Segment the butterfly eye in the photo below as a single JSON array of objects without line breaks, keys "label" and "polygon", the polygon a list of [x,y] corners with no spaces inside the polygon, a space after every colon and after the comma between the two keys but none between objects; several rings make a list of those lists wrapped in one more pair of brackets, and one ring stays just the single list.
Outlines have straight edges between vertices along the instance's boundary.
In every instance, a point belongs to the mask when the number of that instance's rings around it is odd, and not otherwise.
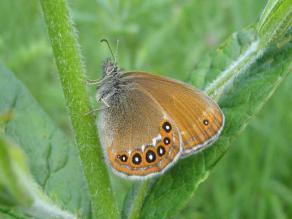
[{"label": "butterfly eye", "polygon": [[160,145],[159,147],[158,145],[157,152],[160,157],[164,155],[165,153],[166,152],[164,147]]},{"label": "butterfly eye", "polygon": [[205,119],[204,121],[203,119],[203,124],[207,126],[209,124],[209,120]]},{"label": "butterfly eye", "polygon": [[150,150],[149,149],[146,153],[146,161],[149,163],[151,163],[155,161],[156,159],[156,155],[154,151]]},{"label": "butterfly eye", "polygon": [[132,162],[137,165],[138,165],[142,162],[142,158],[140,154],[139,153],[135,153],[132,158]]},{"label": "butterfly eye", "polygon": [[165,145],[169,145],[170,143],[170,138],[166,137],[163,139],[163,141]]},{"label": "butterfly eye", "polygon": [[170,123],[168,122],[164,122],[162,126],[162,127],[168,134],[170,132],[172,128]]}]

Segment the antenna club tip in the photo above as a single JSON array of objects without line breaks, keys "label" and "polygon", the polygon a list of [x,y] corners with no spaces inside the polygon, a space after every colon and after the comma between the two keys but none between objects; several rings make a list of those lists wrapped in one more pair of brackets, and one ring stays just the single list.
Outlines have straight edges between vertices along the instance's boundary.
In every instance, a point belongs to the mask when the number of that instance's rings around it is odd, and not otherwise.
[{"label": "antenna club tip", "polygon": [[108,40],[104,38],[100,40],[101,43],[106,42],[104,43],[108,43]]}]

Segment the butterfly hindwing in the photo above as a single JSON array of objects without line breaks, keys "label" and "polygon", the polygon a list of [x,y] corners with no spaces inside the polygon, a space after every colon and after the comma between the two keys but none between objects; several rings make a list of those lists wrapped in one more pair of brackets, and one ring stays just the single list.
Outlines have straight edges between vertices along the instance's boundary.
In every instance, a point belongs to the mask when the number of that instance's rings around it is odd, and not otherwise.
[{"label": "butterfly hindwing", "polygon": [[180,154],[182,140],[176,125],[170,117],[166,114],[155,100],[146,92],[134,83],[129,83],[126,89],[121,90],[116,94],[106,100],[110,107],[101,112],[99,124],[100,128],[100,135],[105,152],[111,167],[119,174],[125,176],[132,178],[144,178],[161,173],[170,167],[178,158]]},{"label": "butterfly hindwing", "polygon": [[224,116],[219,107],[213,100],[203,93],[195,88],[183,83],[163,77],[153,75],[148,73],[138,72],[127,72],[123,77],[134,82],[140,86],[159,103],[161,107],[174,122],[179,130],[182,137],[183,155],[184,157],[206,147],[217,139],[224,126]]}]

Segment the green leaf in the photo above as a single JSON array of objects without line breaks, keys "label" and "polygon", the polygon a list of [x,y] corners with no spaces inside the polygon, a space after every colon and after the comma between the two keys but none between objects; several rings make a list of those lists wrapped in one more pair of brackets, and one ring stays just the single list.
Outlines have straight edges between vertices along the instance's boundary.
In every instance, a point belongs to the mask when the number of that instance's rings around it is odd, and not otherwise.
[{"label": "green leaf", "polygon": [[37,185],[33,180],[29,172],[27,165],[25,156],[19,147],[16,146],[7,140],[4,136],[0,135],[0,204],[5,206],[17,208],[17,210],[21,210],[24,214],[38,218],[53,218],[60,219],[64,218],[69,219],[75,219],[76,217],[70,213],[65,211],[61,209],[55,205],[42,193],[40,189]]},{"label": "green leaf", "polygon": [[[124,203],[125,204],[123,210],[122,214],[122,218],[126,218],[131,219],[138,218],[140,213],[140,210],[142,206],[143,202],[143,200],[148,191],[149,187],[150,180],[145,181],[147,182],[138,182],[134,183],[127,195],[126,199]],[[128,213],[131,212],[131,214]],[[131,204],[128,203],[133,203]]]},{"label": "green leaf", "polygon": [[24,159],[24,155],[22,153],[19,148],[9,143],[0,134],[0,203],[6,205],[10,205],[14,206],[18,205],[23,206],[28,206],[32,205],[33,201],[33,195],[29,186],[30,182],[26,179],[29,171],[26,167],[26,163]]},{"label": "green leaf", "polygon": [[[0,131],[11,138],[19,145],[20,145],[27,156],[30,170],[35,180],[50,197],[55,202],[59,205],[79,214],[84,218],[90,217],[90,202],[88,198],[88,192],[85,180],[80,167],[80,162],[77,151],[74,145],[68,141],[64,135],[55,125],[34,99],[26,88],[16,79],[12,73],[0,65],[0,113],[5,122],[0,122]],[[14,116],[2,116],[8,112],[12,112]]]},{"label": "green leaf", "polygon": [[[247,29],[234,34],[214,52],[202,59],[201,63],[195,71],[191,78],[190,82],[198,85],[202,87],[214,80],[216,80],[207,87],[206,92],[217,100],[223,111],[226,118],[226,122],[224,130],[219,140],[211,147],[195,155],[182,160],[169,171],[159,178],[153,180],[149,189],[144,186],[150,182],[141,183],[140,188],[132,189],[127,198],[125,204],[125,209],[130,209],[124,218],[168,218],[174,215],[183,208],[193,195],[198,185],[206,179],[211,169],[222,157],[228,149],[233,141],[240,133],[248,123],[253,116],[257,113],[279,85],[292,69],[291,61],[292,53],[291,32],[287,31],[291,23],[290,10],[284,10],[282,17],[276,16],[277,22],[282,18],[284,23],[289,25],[282,26],[278,30],[275,35],[270,35],[270,29],[258,32],[257,26],[251,26]],[[272,7],[268,16],[261,17],[259,23],[265,24],[272,22],[271,17],[279,11]],[[286,4],[288,1],[279,1],[283,4]],[[141,194],[143,198],[136,198]],[[141,203],[134,204],[137,200]],[[200,78],[196,78],[197,74]]]},{"label": "green leaf", "polygon": [[257,25],[257,31],[259,34],[259,38],[260,36],[262,46],[265,47],[268,43],[273,41],[276,39],[291,26],[292,18],[292,0],[270,0],[267,4],[263,11],[260,19]]}]

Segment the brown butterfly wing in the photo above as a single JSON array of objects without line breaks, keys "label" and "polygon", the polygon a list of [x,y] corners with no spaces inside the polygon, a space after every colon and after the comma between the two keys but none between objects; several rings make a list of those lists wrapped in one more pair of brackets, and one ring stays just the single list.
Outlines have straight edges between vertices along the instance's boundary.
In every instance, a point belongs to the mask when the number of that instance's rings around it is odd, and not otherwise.
[{"label": "brown butterfly wing", "polygon": [[[132,85],[129,83],[126,89],[123,90],[106,100],[110,107],[101,112],[99,126],[100,135],[110,166],[114,168],[119,175],[128,176],[131,178],[143,178],[161,173],[167,169],[170,165],[176,161],[180,154],[181,150],[181,138],[175,124],[164,112],[157,102],[146,92],[138,85]],[[169,124],[166,129],[164,124]]]},{"label": "brown butterfly wing", "polygon": [[199,150],[208,146],[217,139],[224,126],[224,116],[218,105],[204,93],[193,87],[175,80],[153,75],[148,73],[138,72],[129,72],[123,75],[126,78],[133,81],[141,86],[155,98],[168,115],[175,123],[179,129],[182,136],[183,144],[183,156],[199,151]]}]

